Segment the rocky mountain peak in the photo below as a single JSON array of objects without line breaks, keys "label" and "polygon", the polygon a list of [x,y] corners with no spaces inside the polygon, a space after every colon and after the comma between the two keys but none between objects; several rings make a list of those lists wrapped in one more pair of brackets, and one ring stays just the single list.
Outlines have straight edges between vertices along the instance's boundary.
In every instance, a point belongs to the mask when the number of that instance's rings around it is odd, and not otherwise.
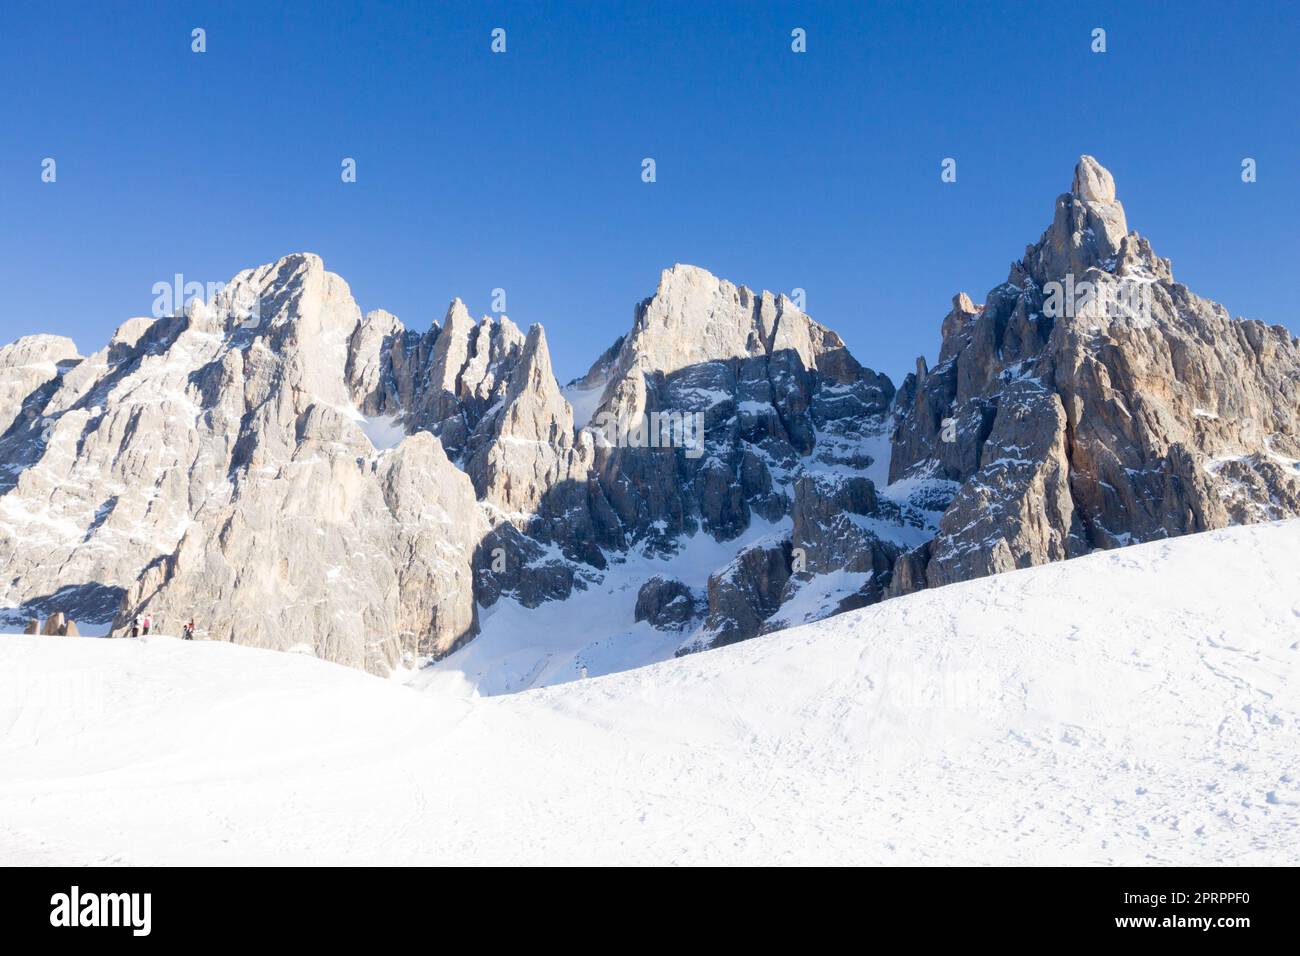
[{"label": "rocky mountain peak", "polygon": [[1085,154],[1081,156],[1075,170],[1071,193],[1077,198],[1086,202],[1116,202],[1116,190],[1113,175],[1093,157]]},{"label": "rocky mountain peak", "polygon": [[1037,243],[1028,247],[1024,259],[1013,265],[1008,282],[1018,287],[1026,277],[1041,287],[1070,275],[1077,282],[1091,269],[1115,273],[1121,262],[1150,271],[1160,266],[1148,247],[1140,245],[1136,234],[1130,237],[1124,207],[1117,198],[1113,176],[1093,157],[1084,155],[1076,166],[1071,191],[1058,197],[1052,223]]},{"label": "rocky mountain peak", "polygon": [[954,481],[957,491],[940,520],[939,535],[908,563],[908,580],[940,584],[1131,543],[1300,513],[1300,411],[1294,383],[1300,379],[1300,351],[1285,330],[1230,318],[1227,310],[1174,283],[1169,262],[1156,256],[1147,240],[1130,232],[1109,171],[1085,154],[1076,167],[1071,192],[1058,198],[1052,224],[974,315],[959,298],[944,321],[940,364],[908,378],[901,389],[890,476]]},{"label": "rocky mountain peak", "polygon": [[[978,314],[982,307],[976,307],[970,297],[964,292],[959,292],[952,297],[952,308],[942,321],[941,328],[942,344],[940,354],[940,364],[946,361],[961,348],[962,335],[971,320]],[[918,358],[919,367],[924,368],[924,358]]]},{"label": "rocky mountain peak", "polygon": [[558,394],[558,386],[552,370],[550,355],[544,328],[540,323],[533,323],[529,327],[519,360],[511,376],[507,397],[508,401],[526,392],[554,392]]},{"label": "rocky mountain peak", "polygon": [[806,369],[816,368],[820,357],[829,356],[828,373],[856,375],[858,371],[836,333],[810,319],[785,293],[758,292],[721,278],[698,266],[678,264],[663,271],[655,294],[638,305],[632,331],[623,338],[614,367],[603,377],[612,381],[646,375],[666,376],[715,362],[739,361],[772,356],[779,352],[793,352]]},{"label": "rocky mountain peak", "polygon": [[116,346],[128,348],[134,348],[142,337],[157,320],[151,317],[134,317],[121,324],[114,332],[110,339],[110,346]]},{"label": "rocky mountain peak", "polygon": [[444,330],[455,328],[467,329],[475,323],[466,305],[459,297],[455,297],[449,304],[441,324]]},{"label": "rocky mountain peak", "polygon": [[0,348],[0,435],[4,435],[20,417],[29,422],[38,414],[42,403],[57,384],[61,373],[83,361],[73,340],[62,336],[42,335],[26,336]]},{"label": "rocky mountain peak", "polygon": [[678,264],[662,272],[659,285],[654,295],[639,305],[632,333],[625,339],[619,364],[624,375],[634,367],[667,374],[705,362],[762,354],[763,346],[754,321],[752,293],[695,266]]},{"label": "rocky mountain peak", "polygon": [[544,329],[539,323],[531,325],[500,400],[487,412],[470,437],[465,466],[480,497],[496,506],[505,515],[522,526],[530,527],[554,487],[561,482],[585,483],[590,462],[590,444],[582,445],[576,441],[571,407],[564,398],[553,374]]}]

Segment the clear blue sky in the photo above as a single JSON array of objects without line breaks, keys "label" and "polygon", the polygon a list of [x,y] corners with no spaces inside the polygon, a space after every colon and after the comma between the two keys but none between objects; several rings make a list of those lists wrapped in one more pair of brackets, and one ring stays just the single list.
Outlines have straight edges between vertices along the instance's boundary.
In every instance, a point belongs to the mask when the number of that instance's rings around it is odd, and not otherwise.
[{"label": "clear blue sky", "polygon": [[[89,353],[126,317],[150,313],[153,284],[178,272],[205,283],[294,251],[313,250],[350,283],[362,309],[385,308],[423,329],[459,294],[477,315],[490,309],[490,289],[504,286],[513,319],[546,324],[559,377],[574,377],[631,322],[633,303],[652,293],[661,269],[681,260],[755,288],[806,289],[809,313],[842,333],[859,359],[896,377],[921,353],[933,357],[950,295],[962,289],[981,299],[1047,225],[1078,154],[1090,151],[1114,172],[1131,224],[1174,261],[1175,276],[1234,312],[1299,329],[1300,126],[1297,4],[1133,3],[420,3],[380,5],[333,3],[62,4],[7,5],[0,26],[0,339],[45,330],[71,335]],[[507,54],[489,52],[492,27],[507,29]],[[940,161],[958,159],[958,183],[940,183]],[[1258,160],[1258,183],[1240,182],[1242,157]],[[342,157],[358,160],[358,183],[340,182]],[[58,183],[40,182],[40,161],[57,158]],[[1090,52],[1090,30],[1105,27],[1109,52]],[[209,52],[191,53],[190,30],[205,27]],[[806,28],[808,53],[790,52],[792,28]],[[641,159],[656,158],[658,182],[641,182]]]}]

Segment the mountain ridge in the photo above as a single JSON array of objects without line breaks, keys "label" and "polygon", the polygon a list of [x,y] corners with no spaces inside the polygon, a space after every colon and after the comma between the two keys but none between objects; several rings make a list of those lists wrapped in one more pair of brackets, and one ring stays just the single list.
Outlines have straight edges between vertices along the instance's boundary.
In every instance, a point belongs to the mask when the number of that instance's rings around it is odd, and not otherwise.
[{"label": "mountain ridge", "polygon": [[[8,571],[0,595],[11,622],[55,610],[120,629],[137,612],[176,621],[196,616],[205,637],[286,648],[293,633],[312,631],[319,656],[382,673],[451,654],[481,633],[481,618],[503,600],[526,610],[608,585],[637,588],[645,617],[614,624],[605,641],[634,633],[686,653],[923,589],[1156,538],[1300,514],[1300,342],[1281,328],[1238,319],[1174,281],[1171,264],[1129,227],[1110,172],[1084,155],[1047,229],[979,306],[961,292],[941,324],[939,360],[895,383],[854,358],[838,335],[779,294],[753,291],[681,262],[662,271],[655,292],[635,306],[632,327],[567,387],[555,380],[543,327],[520,328],[504,315],[474,319],[459,298],[424,332],[379,309],[362,314],[345,282],[309,252],[240,272],[222,292],[171,317],[126,322],[105,348],[83,359],[69,340],[32,336],[0,349],[0,554]],[[660,568],[700,533],[732,549],[712,570]],[[647,561],[644,581],[619,576]]]}]

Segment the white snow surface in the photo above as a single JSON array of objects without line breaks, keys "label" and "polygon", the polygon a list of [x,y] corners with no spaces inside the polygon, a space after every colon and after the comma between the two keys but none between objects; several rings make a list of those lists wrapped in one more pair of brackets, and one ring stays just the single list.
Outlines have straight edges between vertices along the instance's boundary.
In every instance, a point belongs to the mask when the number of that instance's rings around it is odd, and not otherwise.
[{"label": "white snow surface", "polygon": [[398,415],[367,416],[353,406],[345,406],[338,409],[344,416],[356,422],[376,451],[386,451],[397,447],[407,436],[407,432]]},{"label": "white snow surface", "polygon": [[463,863],[1290,864],[1300,855],[1300,565],[1300,521],[1237,528],[1119,550],[924,592],[755,640],[630,671],[504,696],[450,693],[437,681],[424,691],[305,656],[173,639],[0,637],[0,861],[12,864]]},{"label": "white snow surface", "polygon": [[595,413],[599,409],[606,385],[606,381],[602,381],[593,387],[585,387],[572,383],[560,390],[562,395],[572,408],[575,429],[580,430],[587,427]]}]

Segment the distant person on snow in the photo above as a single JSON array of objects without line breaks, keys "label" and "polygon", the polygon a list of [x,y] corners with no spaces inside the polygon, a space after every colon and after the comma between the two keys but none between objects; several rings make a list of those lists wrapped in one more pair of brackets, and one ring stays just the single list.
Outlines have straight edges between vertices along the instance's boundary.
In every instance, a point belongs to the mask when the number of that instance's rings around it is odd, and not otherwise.
[{"label": "distant person on snow", "polygon": [[195,627],[195,623],[192,617],[187,624],[183,628],[183,640],[193,640],[193,638]]},{"label": "distant person on snow", "polygon": [[149,636],[152,622],[150,615],[146,615],[143,620],[143,630],[142,632],[144,636]]},{"label": "distant person on snow", "polygon": [[141,624],[139,615],[138,614],[133,617],[131,625],[131,637],[138,638],[140,635]]}]

